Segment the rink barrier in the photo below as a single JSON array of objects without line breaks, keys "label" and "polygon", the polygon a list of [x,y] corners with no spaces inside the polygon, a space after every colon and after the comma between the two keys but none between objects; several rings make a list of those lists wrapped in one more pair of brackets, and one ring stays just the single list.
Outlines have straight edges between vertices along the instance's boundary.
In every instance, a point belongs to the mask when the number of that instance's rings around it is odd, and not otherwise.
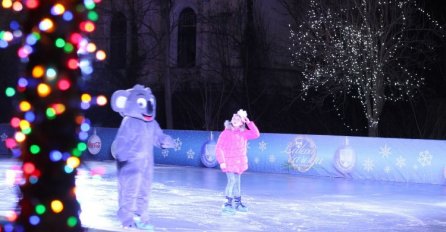
[{"label": "rink barrier", "polygon": [[[342,136],[262,133],[259,139],[248,141],[249,172],[286,173],[296,175],[320,176],[366,180],[394,181],[412,183],[445,184],[446,177],[446,142],[441,140],[404,139]],[[176,130],[163,130],[175,140],[175,149],[161,149],[155,148],[155,163],[160,164],[218,168],[214,159],[215,143],[220,131],[213,131],[213,140],[210,131]],[[112,143],[118,128],[97,127],[92,129],[88,139],[88,150],[83,155],[85,160],[94,160],[98,161],[113,160],[112,149]],[[0,156],[12,156],[4,144],[4,138],[12,136],[13,130],[6,124],[0,124],[0,136],[2,140],[0,147]]]}]

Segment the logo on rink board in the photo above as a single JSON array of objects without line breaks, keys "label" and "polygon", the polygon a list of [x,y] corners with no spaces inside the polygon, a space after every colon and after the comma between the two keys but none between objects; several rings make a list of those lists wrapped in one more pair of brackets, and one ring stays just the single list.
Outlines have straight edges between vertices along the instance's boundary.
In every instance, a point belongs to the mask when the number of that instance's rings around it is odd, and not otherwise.
[{"label": "logo on rink board", "polygon": [[313,140],[307,136],[299,135],[294,138],[294,140],[288,144],[286,151],[288,155],[288,163],[291,168],[300,172],[307,172],[315,163],[317,156],[317,148]]},{"label": "logo on rink board", "polygon": [[93,135],[90,136],[87,143],[88,149],[91,154],[94,155],[98,154],[100,152],[102,144],[100,137],[96,135],[96,131],[95,129]]},{"label": "logo on rink board", "polygon": [[347,136],[345,139],[344,145],[337,150],[334,157],[334,165],[336,169],[342,173],[348,173],[352,171],[355,165],[356,159],[356,155],[354,151],[350,145],[349,144],[349,140]]},{"label": "logo on rink board", "polygon": [[204,144],[202,148],[201,161],[204,166],[211,168],[215,167],[217,165],[216,154],[215,147],[216,149],[216,144],[213,137],[213,133],[211,132],[210,131],[210,136],[208,141]]}]

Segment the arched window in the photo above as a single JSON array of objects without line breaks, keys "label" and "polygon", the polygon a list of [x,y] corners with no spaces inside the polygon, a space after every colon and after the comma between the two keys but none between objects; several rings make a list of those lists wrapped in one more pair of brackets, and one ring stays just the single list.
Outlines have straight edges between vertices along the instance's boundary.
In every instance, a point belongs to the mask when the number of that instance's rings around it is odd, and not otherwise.
[{"label": "arched window", "polygon": [[126,67],[126,59],[127,29],[126,16],[121,13],[117,13],[112,16],[111,25],[110,48],[110,63],[112,68],[121,69]]},{"label": "arched window", "polygon": [[179,17],[178,36],[178,46],[177,61],[178,67],[185,68],[191,67],[195,66],[196,54],[196,15],[194,11],[190,8],[186,8],[181,12]]}]

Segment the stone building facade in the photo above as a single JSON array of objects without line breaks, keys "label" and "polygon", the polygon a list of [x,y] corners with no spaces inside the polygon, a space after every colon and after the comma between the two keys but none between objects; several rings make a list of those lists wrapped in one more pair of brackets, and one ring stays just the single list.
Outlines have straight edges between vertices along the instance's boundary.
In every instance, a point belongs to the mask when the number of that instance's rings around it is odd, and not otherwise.
[{"label": "stone building facade", "polygon": [[[195,114],[189,112],[187,118],[198,118],[204,125],[196,122],[182,128],[197,128],[209,129],[218,128],[222,121],[221,115],[222,111],[240,107],[252,107],[252,99],[262,97],[271,99],[270,95],[292,94],[295,84],[294,72],[290,66],[288,51],[288,26],[289,20],[281,7],[280,0],[275,1],[263,0],[103,0],[98,7],[100,18],[97,24],[97,30],[90,38],[109,54],[107,60],[95,67],[95,77],[102,85],[93,85],[108,91],[130,87],[135,83],[144,84],[151,87],[159,95],[162,116],[166,118],[167,127],[172,127],[172,121],[178,121],[178,117],[174,119],[170,115],[185,115],[179,108],[171,105],[194,107]],[[276,91],[281,85],[287,88]],[[183,118],[183,122],[190,119]]]},{"label": "stone building facade", "polygon": [[155,86],[165,83],[166,75],[170,78],[173,86],[182,83],[192,84],[204,80],[213,83],[217,83],[223,78],[243,79],[246,62],[244,57],[250,42],[247,30],[249,13],[252,17],[258,44],[254,47],[262,57],[257,57],[258,67],[265,69],[281,69],[289,67],[289,61],[286,53],[288,33],[286,17],[281,14],[279,1],[258,0],[251,1],[252,6],[251,13],[247,12],[250,1],[244,0],[103,0],[98,8],[101,16],[97,25],[98,27],[92,38],[101,48],[107,50],[108,58],[106,62],[98,67],[123,73],[128,69],[133,69],[136,81]]}]

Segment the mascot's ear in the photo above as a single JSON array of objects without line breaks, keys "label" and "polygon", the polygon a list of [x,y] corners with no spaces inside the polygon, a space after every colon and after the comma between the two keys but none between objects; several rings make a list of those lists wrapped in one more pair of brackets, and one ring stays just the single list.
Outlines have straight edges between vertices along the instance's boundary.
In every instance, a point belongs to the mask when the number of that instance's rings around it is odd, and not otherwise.
[{"label": "mascot's ear", "polygon": [[152,95],[152,92],[150,88],[148,87],[147,87],[144,89],[146,92],[147,93],[150,95]]},{"label": "mascot's ear", "polygon": [[113,110],[120,113],[124,112],[126,105],[127,100],[129,95],[130,95],[130,92],[126,90],[118,90],[114,92],[111,99],[111,106]]}]

